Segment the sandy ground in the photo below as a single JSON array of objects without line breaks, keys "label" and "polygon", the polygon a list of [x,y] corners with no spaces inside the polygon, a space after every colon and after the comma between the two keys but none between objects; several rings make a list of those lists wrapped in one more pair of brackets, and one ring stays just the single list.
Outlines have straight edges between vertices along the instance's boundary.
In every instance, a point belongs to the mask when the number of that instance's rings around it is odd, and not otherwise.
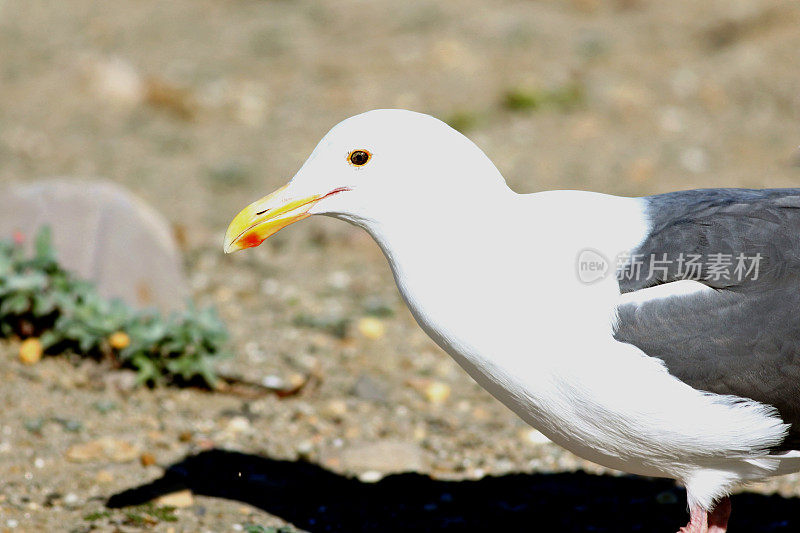
[{"label": "sandy ground", "polygon": [[[159,209],[173,224],[183,243],[193,294],[200,303],[216,305],[231,329],[233,358],[224,363],[224,372],[256,379],[290,380],[311,373],[315,378],[299,395],[283,399],[176,389],[130,390],[126,375],[110,375],[98,365],[51,358],[31,368],[18,364],[14,342],[0,347],[0,531],[239,531],[285,525],[307,531],[516,530],[553,516],[562,531],[671,531],[684,520],[683,494],[669,482],[617,477],[545,442],[477,386],[419,330],[400,300],[383,257],[367,236],[339,221],[313,220],[289,228],[252,252],[225,257],[219,248],[225,226],[238,209],[287,181],[330,126],[352,114],[378,107],[402,107],[430,113],[464,127],[519,192],[571,187],[628,195],[713,186],[775,187],[800,185],[798,146],[800,5],[790,1],[661,2],[638,0],[398,2],[253,0],[91,1],[0,0],[0,183],[22,182],[50,176],[104,177],[124,185]],[[748,488],[734,503],[733,531],[797,531],[799,478],[792,476]],[[514,112],[502,104],[508,91],[557,91],[577,86],[579,95],[570,103]],[[176,522],[133,505],[186,488],[177,497]],[[324,329],[297,326],[303,315],[349,326],[343,339]],[[381,308],[383,335],[360,331],[360,320]]]}]

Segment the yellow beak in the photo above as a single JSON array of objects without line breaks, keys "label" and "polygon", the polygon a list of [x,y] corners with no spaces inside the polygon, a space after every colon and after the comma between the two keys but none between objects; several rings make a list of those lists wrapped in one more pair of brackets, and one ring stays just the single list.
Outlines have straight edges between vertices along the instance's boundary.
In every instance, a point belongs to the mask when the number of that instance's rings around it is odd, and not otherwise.
[{"label": "yellow beak", "polygon": [[283,193],[288,186],[287,184],[274,192],[249,205],[236,215],[226,231],[224,246],[225,254],[248,248],[257,246],[270,236],[290,224],[309,216],[308,212],[315,203],[326,195],[315,195],[300,199],[287,199]]}]

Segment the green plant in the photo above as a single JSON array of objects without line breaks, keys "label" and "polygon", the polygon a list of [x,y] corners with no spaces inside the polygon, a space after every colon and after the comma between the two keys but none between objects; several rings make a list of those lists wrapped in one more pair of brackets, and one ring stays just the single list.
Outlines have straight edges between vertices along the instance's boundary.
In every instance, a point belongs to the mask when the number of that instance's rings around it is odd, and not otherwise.
[{"label": "green plant", "polygon": [[572,82],[547,90],[527,88],[516,88],[506,92],[503,99],[503,106],[510,111],[533,111],[547,106],[562,111],[570,111],[583,105],[585,101],[585,90],[583,84],[576,82]]},{"label": "green plant", "polygon": [[160,522],[174,522],[178,521],[178,517],[174,514],[177,509],[173,506],[157,506],[151,502],[128,509],[124,513],[124,523],[134,526],[141,527],[148,525],[154,525]]},{"label": "green plant", "polygon": [[154,526],[162,522],[174,522],[178,521],[178,516],[176,516],[176,507],[172,506],[158,506],[152,502],[149,502],[136,506],[113,510],[105,509],[98,510],[85,515],[83,519],[89,522],[108,521],[112,524],[122,524],[137,527],[149,527]]},{"label": "green plant", "polygon": [[462,133],[466,133],[476,127],[480,120],[478,114],[474,112],[465,110],[456,112],[447,117],[445,121],[448,125]]},{"label": "green plant", "polygon": [[26,257],[20,236],[14,242],[0,241],[0,333],[3,337],[18,336],[23,338],[38,337],[43,349],[51,353],[68,350],[83,356],[109,359],[115,366],[127,366],[137,370],[139,383],[155,384],[167,382],[182,383],[201,381],[210,387],[215,385],[214,361],[225,355],[220,349],[227,338],[226,328],[212,309],[198,309],[191,305],[183,312],[165,316],[152,311],[136,311],[121,301],[102,298],[91,283],[78,279],[58,264],[52,245],[49,228],[44,228],[36,235],[32,257]]},{"label": "green plant", "polygon": [[289,526],[282,526],[278,527],[264,526],[257,524],[249,523],[243,525],[243,530],[247,533],[294,533],[296,530]]},{"label": "green plant", "polygon": [[294,317],[292,322],[294,326],[320,330],[340,339],[344,339],[348,337],[351,319],[345,317],[333,316],[329,315],[323,316],[315,316],[303,313],[300,313]]}]

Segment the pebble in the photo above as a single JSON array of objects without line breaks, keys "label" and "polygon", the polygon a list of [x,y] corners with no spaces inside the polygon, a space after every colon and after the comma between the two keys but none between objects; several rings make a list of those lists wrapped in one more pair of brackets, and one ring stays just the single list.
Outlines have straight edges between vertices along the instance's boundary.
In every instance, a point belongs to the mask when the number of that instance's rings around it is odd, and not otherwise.
[{"label": "pebble", "polygon": [[194,504],[193,493],[188,489],[183,490],[163,495],[153,500],[156,505],[163,506],[170,506],[178,508],[186,508]]},{"label": "pebble", "polygon": [[137,385],[137,375],[135,371],[129,370],[117,370],[106,374],[102,377],[105,387],[111,389],[126,393],[132,391]]},{"label": "pebble", "polygon": [[36,338],[28,338],[22,342],[19,348],[19,360],[26,365],[33,365],[40,361],[43,353],[43,349],[40,341]]},{"label": "pebble", "polygon": [[63,501],[63,503],[67,506],[71,506],[69,507],[75,506],[80,502],[79,497],[74,493],[69,493],[64,496]]},{"label": "pebble", "polygon": [[359,475],[358,478],[361,482],[366,483],[375,483],[381,480],[385,476],[381,472],[374,470],[368,470]]},{"label": "pebble", "polygon": [[17,520],[13,519],[8,519],[6,522],[6,526],[9,528],[16,528],[19,524],[19,522]]},{"label": "pebble", "polygon": [[442,404],[448,399],[451,393],[451,389],[449,385],[438,381],[434,381],[427,384],[424,388],[423,393],[428,401],[434,404]]},{"label": "pebble", "polygon": [[538,445],[551,443],[550,439],[549,439],[543,434],[539,431],[535,429],[527,429],[521,431],[522,436],[525,441],[531,444]]},{"label": "pebble", "polygon": [[364,317],[359,320],[357,328],[361,335],[368,339],[375,340],[381,338],[385,335],[386,328],[382,320],[374,317]]},{"label": "pebble", "polygon": [[140,455],[140,462],[142,466],[146,467],[151,466],[156,464],[156,460],[155,456],[151,453],[146,452]]},{"label": "pebble", "polygon": [[38,469],[42,469],[45,465],[45,461],[41,458],[36,458],[34,461],[34,467]]},{"label": "pebble", "polygon": [[396,440],[383,440],[383,441],[349,444],[338,449],[326,449],[322,453],[324,463],[330,461],[345,470],[365,473],[371,471],[376,471],[383,474],[413,471],[425,471],[430,462],[429,456],[416,443]]},{"label": "pebble", "polygon": [[242,416],[235,416],[228,422],[227,426],[227,430],[234,433],[238,433],[248,431],[251,427],[251,423],[246,417]]},{"label": "pebble", "polygon": [[348,288],[351,282],[351,276],[345,271],[336,271],[330,274],[328,279],[329,285],[333,288],[340,290],[344,290]]},{"label": "pebble", "polygon": [[95,481],[99,483],[109,483],[114,480],[114,476],[110,471],[106,470],[99,470],[95,476]]},{"label": "pebble", "polygon": [[346,401],[339,399],[329,401],[326,410],[327,414],[333,417],[340,417],[344,416],[347,412],[347,406]]},{"label": "pebble", "polygon": [[285,382],[280,376],[274,375],[267,375],[262,378],[262,385],[267,388],[277,390],[283,390],[286,386]]},{"label": "pebble", "polygon": [[129,105],[138,103],[144,99],[145,85],[142,77],[131,63],[121,58],[112,57],[97,59],[86,66],[86,75],[89,86],[96,95],[107,100]]},{"label": "pebble", "polygon": [[385,402],[387,398],[387,390],[384,384],[369,376],[364,374],[362,374],[358,379],[353,387],[352,393],[359,398],[368,400]]},{"label": "pebble", "polygon": [[308,440],[304,440],[299,443],[296,448],[298,455],[302,458],[306,458],[310,457],[314,450],[314,446],[312,442]]},{"label": "pebble", "polygon": [[74,445],[69,448],[66,453],[66,457],[69,461],[76,462],[89,462],[107,460],[120,463],[132,461],[138,458],[140,453],[137,447],[124,440],[108,437],[104,437],[96,440]]}]

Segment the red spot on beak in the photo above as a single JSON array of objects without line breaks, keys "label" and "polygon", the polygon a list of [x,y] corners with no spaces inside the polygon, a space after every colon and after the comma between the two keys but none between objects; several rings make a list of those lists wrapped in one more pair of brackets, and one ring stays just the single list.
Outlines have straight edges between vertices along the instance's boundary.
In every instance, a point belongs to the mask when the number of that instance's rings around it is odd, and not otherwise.
[{"label": "red spot on beak", "polygon": [[257,234],[253,232],[248,234],[241,238],[241,241],[244,247],[254,247],[260,245],[264,239],[260,238]]}]

